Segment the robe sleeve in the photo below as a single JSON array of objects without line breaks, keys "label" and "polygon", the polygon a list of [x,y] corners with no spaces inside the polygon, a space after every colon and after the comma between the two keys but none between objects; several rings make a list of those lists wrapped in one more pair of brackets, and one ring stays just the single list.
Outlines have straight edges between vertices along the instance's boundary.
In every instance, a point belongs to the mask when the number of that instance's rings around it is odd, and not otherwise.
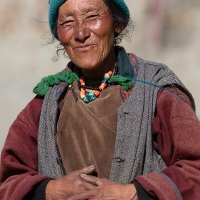
[{"label": "robe sleeve", "polygon": [[167,166],[164,170],[159,173],[151,173],[136,177],[135,180],[151,195],[163,200],[186,200],[191,199],[196,200],[200,199],[200,127],[200,123],[193,109],[192,109],[190,101],[186,95],[177,88],[169,88],[174,92],[172,93],[165,90],[160,90],[158,95],[156,107],[156,112],[152,129],[155,146],[158,151],[164,160]]},{"label": "robe sleeve", "polygon": [[11,126],[8,134],[1,154],[0,173],[0,200],[19,200],[32,199],[35,189],[39,183],[49,178],[38,173],[38,153],[37,146],[38,130],[40,114],[42,104],[43,100],[39,97],[35,97],[21,112]]}]

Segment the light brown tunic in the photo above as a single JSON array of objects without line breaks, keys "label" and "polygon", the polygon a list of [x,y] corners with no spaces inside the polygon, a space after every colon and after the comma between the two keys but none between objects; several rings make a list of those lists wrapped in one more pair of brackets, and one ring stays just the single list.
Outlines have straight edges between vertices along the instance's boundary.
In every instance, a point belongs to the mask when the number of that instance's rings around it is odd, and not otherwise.
[{"label": "light brown tunic", "polygon": [[98,177],[108,178],[110,172],[114,149],[116,135],[117,123],[117,108],[122,104],[122,99],[119,85],[109,87],[102,91],[99,97],[94,101],[87,104],[83,102],[79,94],[80,90],[79,90],[77,82],[74,82],[73,87],[69,89],[64,99],[64,103],[62,107],[60,116],[58,121],[57,134],[57,142],[64,166],[67,173],[87,166],[94,165],[96,166]]}]

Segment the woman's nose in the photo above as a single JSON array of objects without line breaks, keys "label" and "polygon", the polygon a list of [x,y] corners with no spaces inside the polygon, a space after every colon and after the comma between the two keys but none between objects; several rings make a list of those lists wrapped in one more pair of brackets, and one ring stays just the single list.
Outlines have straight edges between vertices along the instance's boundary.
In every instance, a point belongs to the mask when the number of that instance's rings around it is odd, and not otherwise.
[{"label": "woman's nose", "polygon": [[75,28],[74,35],[75,40],[80,41],[78,42],[83,42],[89,38],[90,36],[90,31],[84,23],[77,23],[75,27],[73,28]]}]

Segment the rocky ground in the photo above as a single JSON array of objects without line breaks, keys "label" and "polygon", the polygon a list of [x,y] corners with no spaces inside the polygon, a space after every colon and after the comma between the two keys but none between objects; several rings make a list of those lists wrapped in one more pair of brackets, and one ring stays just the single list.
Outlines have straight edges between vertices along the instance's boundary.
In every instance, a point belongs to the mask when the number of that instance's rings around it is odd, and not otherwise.
[{"label": "rocky ground", "polygon": [[[44,76],[55,73],[63,69],[66,64],[67,59],[62,58],[56,62],[51,59],[55,56],[55,45],[46,45],[50,40],[47,12],[48,6],[48,1],[37,0],[33,1],[29,0],[25,1],[16,0],[12,2],[5,0],[1,0],[0,3],[0,88],[1,97],[0,106],[0,134],[0,150],[7,134],[9,127],[18,114],[23,108],[34,96],[32,89],[39,80]],[[162,21],[159,22],[161,27],[158,32],[153,28],[155,24],[152,20],[152,13],[150,7],[152,1],[146,0],[135,1],[127,0],[127,2],[130,7],[132,17],[135,28],[130,40],[124,40],[122,44],[126,47],[127,51],[136,53],[140,57],[147,59],[165,63],[177,74],[194,96],[197,106],[197,113],[200,117],[200,86],[199,82],[200,68],[200,42],[199,38],[200,32],[200,0],[191,0],[168,0],[164,2]],[[154,39],[157,33],[160,33],[159,38]]]}]

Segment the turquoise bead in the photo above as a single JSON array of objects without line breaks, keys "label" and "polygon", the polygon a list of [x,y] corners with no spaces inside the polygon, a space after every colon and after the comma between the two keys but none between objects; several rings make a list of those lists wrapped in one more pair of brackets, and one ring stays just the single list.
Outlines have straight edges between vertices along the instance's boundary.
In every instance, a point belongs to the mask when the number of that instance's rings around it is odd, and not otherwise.
[{"label": "turquoise bead", "polygon": [[95,96],[91,96],[90,101],[92,101],[96,100],[96,96],[94,95]]},{"label": "turquoise bead", "polygon": [[90,97],[93,97],[94,95],[94,93],[93,92],[89,92],[87,95]]},{"label": "turquoise bead", "polygon": [[85,98],[83,99],[85,99],[84,102],[86,103],[96,100],[96,97],[94,93],[92,92],[88,92],[90,93],[87,93]]},{"label": "turquoise bead", "polygon": [[84,103],[89,103],[90,102],[88,98],[86,97],[83,98]]}]

